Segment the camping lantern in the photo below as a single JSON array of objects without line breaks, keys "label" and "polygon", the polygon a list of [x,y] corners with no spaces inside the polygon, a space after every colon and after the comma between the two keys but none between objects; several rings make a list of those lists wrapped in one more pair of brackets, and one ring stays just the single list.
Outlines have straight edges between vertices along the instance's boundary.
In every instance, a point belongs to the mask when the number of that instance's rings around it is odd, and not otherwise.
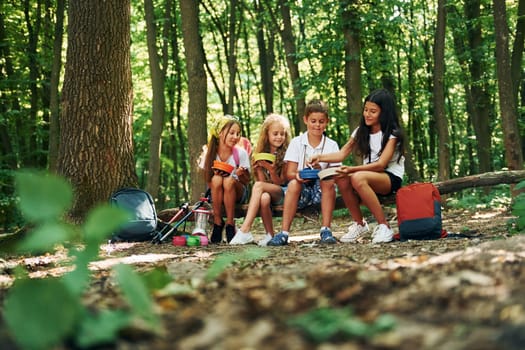
[{"label": "camping lantern", "polygon": [[192,232],[193,235],[197,234],[207,236],[206,230],[211,213],[211,209],[206,198],[205,197],[200,199],[204,204],[198,208],[193,210],[194,216],[194,220],[195,226]]}]

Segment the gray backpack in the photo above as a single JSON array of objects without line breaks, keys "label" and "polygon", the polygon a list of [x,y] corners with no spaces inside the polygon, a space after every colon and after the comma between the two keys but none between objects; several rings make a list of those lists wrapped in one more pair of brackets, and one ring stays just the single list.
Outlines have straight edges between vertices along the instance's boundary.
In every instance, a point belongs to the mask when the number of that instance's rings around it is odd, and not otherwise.
[{"label": "gray backpack", "polygon": [[144,241],[152,239],[156,233],[157,225],[157,216],[153,199],[149,193],[140,189],[134,188],[123,188],[111,194],[110,204],[128,211],[131,215],[132,219],[113,234],[111,241]]}]

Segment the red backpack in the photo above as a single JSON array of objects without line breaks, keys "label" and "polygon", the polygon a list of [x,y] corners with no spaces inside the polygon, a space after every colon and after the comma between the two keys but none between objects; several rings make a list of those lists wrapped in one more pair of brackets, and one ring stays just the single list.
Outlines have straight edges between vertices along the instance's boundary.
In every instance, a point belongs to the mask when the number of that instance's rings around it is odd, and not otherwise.
[{"label": "red backpack", "polygon": [[396,198],[397,216],[400,240],[417,239],[417,240],[442,238],[446,236],[446,231],[442,230],[441,199],[440,194],[437,188],[431,183],[415,183],[403,187],[397,191]]}]

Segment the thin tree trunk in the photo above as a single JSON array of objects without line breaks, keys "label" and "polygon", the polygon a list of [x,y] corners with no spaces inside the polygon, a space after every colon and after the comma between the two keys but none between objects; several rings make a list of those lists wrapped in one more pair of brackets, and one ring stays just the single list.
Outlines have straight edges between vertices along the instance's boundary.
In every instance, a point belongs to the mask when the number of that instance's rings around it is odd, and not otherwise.
[{"label": "thin tree trunk", "polygon": [[235,82],[237,71],[237,38],[238,38],[236,29],[237,25],[236,19],[237,9],[237,0],[230,0],[229,36],[228,37],[228,53],[227,57],[229,78],[228,79],[228,103],[226,107],[226,113],[232,115],[234,114],[234,99],[236,95],[236,86]]},{"label": "thin tree trunk", "polygon": [[37,139],[38,135],[37,130],[38,118],[37,116],[39,107],[38,104],[39,98],[37,82],[39,79],[39,68],[37,48],[41,25],[41,4],[40,0],[36,2],[34,18],[34,24],[31,19],[31,11],[33,7],[29,0],[24,0],[24,15],[28,33],[27,53],[29,69],[29,79],[30,101],[29,118],[26,122],[25,135],[22,136],[27,139],[24,143],[25,147],[23,154],[23,165],[27,167],[38,167],[43,165],[38,163],[38,159],[37,155],[40,151]]},{"label": "thin tree trunk", "polygon": [[64,26],[65,0],[57,0],[56,21],[54,30],[53,53],[53,61],[50,82],[50,108],[49,143],[48,167],[51,172],[56,172],[59,143],[59,120],[59,87],[60,73],[62,65],[62,51]]},{"label": "thin tree trunk", "polygon": [[183,37],[186,59],[186,67],[188,79],[188,94],[189,98],[188,109],[188,146],[190,158],[192,186],[192,200],[197,200],[205,190],[206,185],[203,174],[198,171],[196,165],[198,157],[201,153],[202,147],[206,142],[206,123],[207,101],[207,81],[204,66],[205,60],[203,47],[199,31],[199,2],[192,0],[180,0]]},{"label": "thin tree trunk", "polygon": [[523,168],[523,157],[521,145],[521,141],[519,136],[518,117],[516,102],[513,96],[513,82],[511,74],[511,64],[509,52],[509,35],[508,31],[505,0],[493,0],[496,49],[496,60],[498,83],[499,100],[504,138],[506,162],[509,170],[518,170]]},{"label": "thin tree trunk", "polygon": [[256,34],[258,50],[259,63],[261,78],[262,91],[264,100],[264,113],[267,114],[273,112],[273,95],[274,91],[273,76],[273,72],[275,60],[274,53],[274,36],[272,32],[268,31],[268,44],[265,39],[265,33],[264,18],[262,9],[257,0],[254,0],[254,6],[255,12]]},{"label": "thin tree trunk", "polygon": [[294,118],[295,134],[305,130],[305,126],[302,120],[302,116],[304,115],[305,107],[305,100],[302,93],[300,83],[300,76],[298,64],[295,59],[296,55],[296,50],[295,39],[293,34],[290,9],[289,4],[286,0],[279,0],[279,6],[283,22],[282,30],[280,32],[285,52],[287,65],[289,72],[294,95],[294,99],[296,103],[296,115]]},{"label": "thin tree trunk", "polygon": [[150,130],[148,171],[146,191],[150,193],[153,198],[157,198],[158,194],[160,175],[160,168],[161,138],[164,121],[165,109],[164,85],[165,79],[164,73],[161,68],[161,63],[156,44],[156,29],[153,2],[152,0],[144,0],[144,4],[147,33],[147,40],[149,63],[152,85],[152,113],[151,118],[152,122]]},{"label": "thin tree trunk", "polygon": [[445,111],[444,78],[445,62],[444,58],[446,18],[446,0],[438,0],[438,13],[434,46],[434,89],[434,111],[436,119],[439,143],[439,148],[438,157],[439,167],[438,178],[441,180],[446,180],[450,178],[450,160],[448,124]]},{"label": "thin tree trunk", "polygon": [[511,60],[511,76],[513,80],[513,97],[517,104],[518,100],[518,96],[520,84],[524,78],[522,62],[524,50],[525,40],[525,0],[519,0],[518,7],[517,21]]}]

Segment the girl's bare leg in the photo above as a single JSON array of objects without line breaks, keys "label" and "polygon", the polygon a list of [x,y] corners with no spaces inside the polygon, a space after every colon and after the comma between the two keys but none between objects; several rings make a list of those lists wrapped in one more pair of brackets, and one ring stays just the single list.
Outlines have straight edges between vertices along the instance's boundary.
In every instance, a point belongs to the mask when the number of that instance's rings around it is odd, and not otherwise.
[{"label": "girl's bare leg", "polygon": [[351,183],[351,179],[353,175],[349,176],[345,176],[340,178],[336,178],[336,183],[338,187],[344,202],[353,220],[354,221],[360,224],[363,223],[363,216],[362,212],[360,208],[360,199],[355,193]]},{"label": "girl's bare leg", "polygon": [[376,219],[379,224],[388,224],[384,214],[383,209],[376,193],[389,193],[391,187],[390,180],[387,174],[368,171],[354,173],[351,177],[351,184],[360,197],[363,204],[368,207],[371,213]]},{"label": "girl's bare leg", "polygon": [[289,231],[291,227],[292,222],[297,210],[299,200],[302,188],[302,184],[297,181],[298,180],[292,179],[288,184],[288,186],[284,201],[282,219],[282,231]]},{"label": "girl's bare leg", "polygon": [[222,214],[223,192],[223,178],[220,176],[214,175],[211,180],[210,185],[212,204],[213,218],[214,224],[218,225],[222,225]]},{"label": "girl's bare leg", "polygon": [[258,212],[259,212],[261,197],[263,193],[263,182],[256,181],[252,188],[251,195],[247,211],[245,217],[244,221],[240,229],[241,231],[245,233],[249,232]]},{"label": "girl's bare leg", "polygon": [[223,200],[226,217],[226,225],[234,225],[235,205],[238,199],[242,196],[243,186],[239,181],[237,181],[231,177],[225,177],[223,183],[223,187],[224,191],[223,196]]}]

